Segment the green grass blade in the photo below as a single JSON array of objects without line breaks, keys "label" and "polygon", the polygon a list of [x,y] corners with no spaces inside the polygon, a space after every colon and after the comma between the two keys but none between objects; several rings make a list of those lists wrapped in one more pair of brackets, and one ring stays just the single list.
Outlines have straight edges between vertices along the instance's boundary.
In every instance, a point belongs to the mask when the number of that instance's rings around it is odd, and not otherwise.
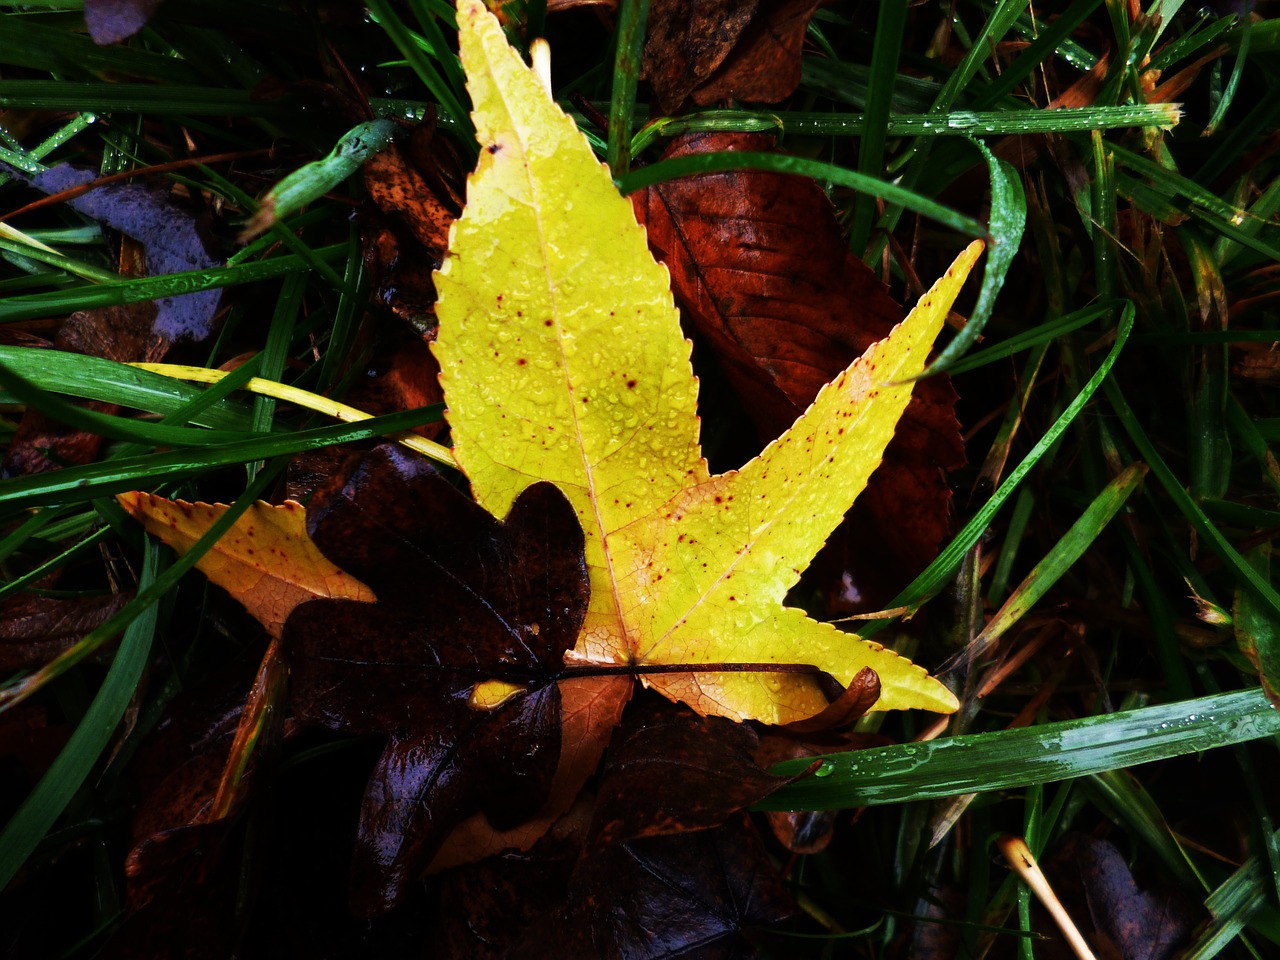
[{"label": "green grass blade", "polygon": [[52,419],[82,431],[113,439],[129,440],[153,446],[204,446],[211,443],[225,443],[243,439],[243,435],[230,432],[152,423],[101,413],[78,406],[37,388],[14,371],[0,364],[0,386],[4,387],[22,403],[45,414]]},{"label": "green grass blade", "polygon": [[607,162],[615,179],[626,175],[630,168],[630,137],[648,13],[649,0],[621,0],[619,7],[612,94],[610,104],[607,155]]},{"label": "green grass blade", "polygon": [[1240,582],[1248,586],[1274,614],[1280,614],[1280,594],[1246,561],[1189,495],[1159,454],[1134,414],[1117,383],[1112,380],[1103,385],[1108,399],[1126,431],[1174,503],[1197,531],[1202,542],[1217,554]]},{"label": "green grass blade", "polygon": [[[305,259],[297,254],[287,254],[268,259],[216,268],[175,273],[9,298],[0,302],[0,324],[102,307],[118,305],[255,282],[311,269]],[[325,261],[337,259],[345,254],[345,243],[317,249],[315,254]]]},{"label": "green grass blade", "polygon": [[412,34],[396,14],[387,0],[371,0],[366,4],[375,21],[382,27],[413,70],[439,104],[462,127],[464,145],[474,155],[480,149],[475,142],[474,131],[469,112],[462,101],[415,40]]},{"label": "green grass blade", "polygon": [[197,474],[216,467],[245,463],[332,445],[399,433],[442,418],[442,404],[359,421],[255,438],[231,443],[104,462],[0,482],[0,505],[28,507],[52,503],[78,502]]},{"label": "green grass blade", "polygon": [[1050,551],[1031,571],[968,647],[966,652],[973,657],[981,656],[982,651],[1025,615],[1094,542],[1146,476],[1149,467],[1140,462],[1132,464],[1110,482]]},{"label": "green grass blade", "polygon": [[[866,105],[863,116],[864,125],[859,145],[857,171],[866,177],[879,178],[883,171],[883,160],[897,69],[907,17],[908,4],[890,2],[880,4],[871,61]],[[855,199],[849,244],[857,256],[866,248],[876,213],[874,197],[859,192]]]},{"label": "green grass blade", "polygon": [[246,225],[242,238],[256,235],[273,223],[295,213],[334,189],[359,170],[367,160],[387,147],[397,134],[399,126],[391,120],[374,120],[357,125],[342,136],[324,158],[307,164],[280,180],[265,196],[259,209]]},{"label": "green grass blade", "polygon": [[[1026,475],[1057,440],[1089,401],[1098,388],[1107,378],[1132,328],[1135,310],[1131,304],[1126,304],[1113,346],[1098,369],[1073,400],[984,505],[928,567],[888,604],[888,608],[906,607],[915,610],[938,591],[956,571],[967,553],[983,534],[998,510],[1018,487]],[[872,635],[893,621],[887,619],[867,621],[858,631],[864,638]]]},{"label": "green grass blade", "polygon": [[[777,791],[756,807],[771,810],[832,810],[1018,788],[1115,770],[1280,734],[1280,716],[1259,689],[1253,689],[1083,719],[824,756],[820,776],[809,776]],[[770,771],[777,775],[796,776],[812,764],[812,758],[781,762]]]},{"label": "green grass blade", "polygon": [[[136,689],[149,658],[157,620],[157,607],[154,600],[143,609],[135,612],[103,683],[73,734],[39,782],[0,834],[0,889],[8,884],[78,791],[109,742]],[[152,544],[147,549],[140,575],[139,586],[144,592],[154,585],[159,568],[159,546]]]},{"label": "green grass blade", "polygon": [[709,152],[660,161],[616,179],[620,190],[626,195],[649,185],[680,177],[707,173],[749,169],[805,176],[858,190],[926,216],[967,236],[978,237],[987,235],[987,229],[974,220],[919,194],[890,183],[866,176],[837,165],[781,153],[731,152]]},{"label": "green grass blade", "polygon": [[[177,380],[110,360],[56,350],[0,345],[0,365],[13,370],[39,389],[155,413],[168,414],[203,396],[206,391]],[[221,400],[191,417],[189,422],[205,427],[229,431],[248,431],[250,410],[247,405],[232,400]],[[0,396],[0,401],[8,403],[19,402],[16,397]]]},{"label": "green grass blade", "polygon": [[920,376],[927,377],[946,370],[976,342],[992,312],[997,297],[1020,246],[1026,223],[1026,197],[1016,170],[1008,163],[995,157],[981,140],[974,141],[988,165],[992,195],[988,253],[978,299],[964,328],[946,347]]}]

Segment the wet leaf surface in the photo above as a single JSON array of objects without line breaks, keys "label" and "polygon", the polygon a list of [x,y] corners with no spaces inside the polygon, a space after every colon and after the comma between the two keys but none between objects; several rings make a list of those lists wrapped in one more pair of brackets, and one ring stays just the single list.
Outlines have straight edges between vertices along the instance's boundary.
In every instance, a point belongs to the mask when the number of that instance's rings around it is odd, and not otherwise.
[{"label": "wet leaf surface", "polygon": [[[901,320],[902,311],[872,272],[848,250],[830,201],[812,180],[758,171],[737,171],[678,179],[639,192],[632,198],[656,256],[670,268],[673,291],[687,325],[717,357],[764,443],[774,440],[803,412],[824,385]],[[954,411],[956,396],[946,376],[919,382],[877,469],[851,510],[845,534],[832,539],[819,562],[833,571],[847,599],[838,610],[845,613],[879,609],[931,560],[949,533],[950,491],[943,472],[964,465],[964,449]],[[665,154],[666,158],[716,151],[771,149],[772,139],[760,134],[691,134],[676,139]]]},{"label": "wet leaf surface", "polygon": [[800,83],[802,47],[808,25],[821,0],[762,0],[758,12],[731,52],[715,72],[693,92],[692,99],[698,105],[710,105],[722,100],[775,103],[791,95]]},{"label": "wet leaf surface", "polygon": [[718,826],[735,813],[764,798],[789,780],[767,774],[754,757],[759,738],[751,727],[716,717],[700,717],[688,710],[650,701],[634,704],[614,738],[601,771],[596,807],[588,843],[593,848],[650,836],[686,833]]},{"label": "wet leaf surface", "polygon": [[[375,600],[371,589],[327,560],[306,534],[306,511],[295,501],[275,506],[261,502],[250,507],[223,537],[196,564],[208,578],[229,591],[273,636],[278,638],[290,613],[300,604],[317,597],[340,597],[363,603]],[[227,510],[226,505],[174,501],[143,492],[131,492],[117,496],[119,503],[153,535],[182,554]]]},{"label": "wet leaf surface", "polygon": [[902,325],[832,380],[811,407],[766,452],[738,471],[713,477],[701,452],[696,386],[665,270],[652,259],[632,211],[578,132],[478,3],[463,2],[460,9],[462,55],[483,150],[469,185],[467,211],[453,226],[449,259],[437,275],[439,332],[433,348],[441,365],[455,455],[480,505],[500,516],[535,477],[553,482],[569,497],[583,526],[592,585],[590,612],[572,657],[578,664],[666,666],[736,664],[744,669],[646,673],[645,684],[704,713],[776,723],[802,719],[828,706],[817,674],[827,672],[845,685],[865,666],[877,671],[883,692],[876,708],[954,709],[953,695],[916,666],[875,644],[863,643],[781,602],[874,470],[946,313],[982,247],[972,244]]},{"label": "wet leaf surface", "polygon": [[[1204,919],[1203,911],[1188,903],[1184,897],[1155,885],[1149,887],[1138,883],[1120,851],[1109,842],[1084,834],[1072,833],[1065,836],[1042,866],[1059,898],[1099,956],[1123,957],[1127,960],[1168,960],[1186,943],[1194,926]],[[1075,955],[1060,941],[1036,949],[1047,957],[1069,957]],[[1048,934],[1053,925],[1047,918],[1042,929]]]},{"label": "wet leaf surface", "polygon": [[[381,600],[373,606],[346,601],[314,601],[297,609],[286,624],[284,641],[293,666],[293,707],[303,719],[343,732],[386,735],[390,740],[366,791],[353,870],[353,900],[360,913],[373,914],[393,906],[438,848],[446,832],[475,811],[499,828],[514,826],[544,804],[560,754],[561,696],[557,685],[564,653],[576,637],[588,598],[580,533],[572,510],[555,488],[541,483],[524,492],[503,524],[468,501],[423,461],[386,444],[367,455],[341,492],[312,514],[312,537],[326,555],[371,584]],[[487,711],[468,705],[478,686],[496,680],[516,685],[516,695]]]},{"label": "wet leaf surface", "polygon": [[650,7],[642,67],[663,109],[668,112],[674,112],[698,85],[707,79],[725,59],[750,23],[758,5],[757,0],[700,2],[693,0],[652,0]]},{"label": "wet leaf surface", "polygon": [[791,903],[751,823],[742,815],[720,828],[681,836],[660,836],[607,847],[579,864],[569,884],[569,905],[563,925],[533,940],[533,950],[523,955],[560,955],[609,958],[692,958],[714,960],[757,956],[748,934],[751,928],[777,922],[791,915]]}]

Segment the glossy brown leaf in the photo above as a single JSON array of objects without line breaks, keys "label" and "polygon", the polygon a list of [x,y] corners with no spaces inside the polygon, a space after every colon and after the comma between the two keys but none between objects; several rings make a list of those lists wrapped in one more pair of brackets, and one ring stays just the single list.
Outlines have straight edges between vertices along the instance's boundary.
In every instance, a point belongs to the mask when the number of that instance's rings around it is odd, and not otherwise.
[{"label": "glossy brown leaf", "polygon": [[680,836],[659,836],[606,847],[580,863],[569,885],[568,907],[562,921],[543,927],[542,934],[511,956],[555,956],[603,958],[696,958],[700,960],[737,960],[758,955],[748,936],[751,928],[777,922],[791,915],[790,901],[760,842],[759,836],[745,815],[739,815],[721,828]]},{"label": "glossy brown leaf", "polygon": [[[646,225],[652,250],[668,267],[685,322],[719,360],[764,443],[774,439],[806,408],[823,384],[900,321],[903,313],[871,271],[849,251],[829,200],[811,180],[757,171],[737,171],[671,180],[634,195],[638,218]],[[880,465],[845,524],[852,538],[834,537],[818,562],[837,563],[836,580],[847,571],[842,611],[876,609],[930,561],[947,535],[950,492],[941,472],[964,463],[963,446],[954,414],[955,394],[945,376],[920,382]],[[727,150],[768,150],[770,138],[753,134],[697,134],[678,138],[665,156]]]},{"label": "glossy brown leaf", "polygon": [[[356,911],[371,916],[395,905],[453,827],[477,811],[500,829],[515,826],[545,803],[560,754],[561,697],[557,683],[564,653],[576,639],[588,598],[581,531],[571,507],[553,486],[538,483],[521,495],[503,524],[466,499],[421,459],[386,444],[365,457],[343,490],[311,515],[312,538],[333,561],[371,585],[380,599],[376,605],[317,600],[297,608],[285,626],[285,643],[293,668],[293,706],[305,720],[345,732],[385,734],[389,742],[371,779],[362,809],[352,879]],[[495,679],[520,686],[518,693],[490,710],[478,710],[468,704],[478,685]]]},{"label": "glossy brown leaf", "polygon": [[527,854],[488,859],[442,876],[436,955],[491,960],[543,957],[594,960],[609,958],[686,958],[690,960],[724,960],[757,956],[749,932],[790,916],[791,904],[750,820],[740,814],[721,827],[678,836],[659,836],[606,846],[582,855],[583,815],[571,814]]},{"label": "glossy brown leaf", "polygon": [[[365,186],[376,209],[364,216],[364,258],[372,276],[375,298],[422,335],[434,326],[433,307],[436,297],[432,273],[439,268],[448,245],[448,232],[461,206],[453,185],[462,180],[459,163],[446,139],[435,136],[434,122],[425,122],[414,129],[406,145],[395,143],[366,161],[362,171]],[[419,381],[422,385],[435,384],[434,375]]]},{"label": "glossy brown leaf", "polygon": [[768,774],[753,758],[759,739],[751,727],[721,718],[701,717],[688,710],[653,701],[634,704],[612,742],[602,770],[590,842],[595,847],[644,837],[692,832],[718,826],[735,813],[759,801],[790,780]]}]

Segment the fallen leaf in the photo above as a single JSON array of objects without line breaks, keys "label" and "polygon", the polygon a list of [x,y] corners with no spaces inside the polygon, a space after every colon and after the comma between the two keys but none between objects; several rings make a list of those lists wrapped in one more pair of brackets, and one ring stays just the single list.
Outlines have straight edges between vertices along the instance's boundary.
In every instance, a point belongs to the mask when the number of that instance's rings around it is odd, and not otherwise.
[{"label": "fallen leaf", "polygon": [[[352,895],[356,911],[369,917],[395,906],[456,824],[477,811],[501,830],[533,816],[545,802],[561,753],[561,676],[564,654],[577,635],[588,602],[581,533],[568,501],[549,484],[534,484],[520,495],[503,524],[463,497],[422,459],[385,444],[366,455],[341,492],[311,514],[313,540],[331,558],[375,588],[381,600],[372,606],[347,600],[317,600],[299,607],[290,617],[283,634],[293,673],[292,702],[296,713],[308,721],[345,732],[387,734],[390,740],[365,793],[353,866]],[[511,696],[478,710],[473,704],[497,680]]]},{"label": "fallen leaf", "polygon": [[591,811],[574,812],[528,854],[488,859],[442,876],[436,955],[494,960],[522,957],[617,958],[748,958],[758,955],[750,939],[753,929],[787,918],[792,905],[749,819],[739,814],[722,827],[676,836],[656,836],[581,853],[585,820]]},{"label": "fallen leaf", "polygon": [[6,673],[47,663],[114,614],[132,598],[132,593],[125,593],[65,598],[22,593],[0,601],[0,672]]},{"label": "fallen leaf", "polygon": [[[1124,957],[1128,960],[1167,960],[1186,944],[1192,928],[1204,918],[1203,910],[1172,890],[1140,888],[1121,853],[1109,842],[1084,834],[1067,834],[1042,866],[1064,907],[1100,956]],[[1052,941],[1037,947],[1037,954],[1064,959],[1075,955],[1062,940],[1047,917],[1041,925]]]},{"label": "fallen leaf", "polygon": [[[916,707],[946,711],[956,708],[951,692],[907,660],[780,604],[876,466],[954,296],[982,248],[975,242],[896,331],[835,378],[791,430],[740,471],[711,477],[698,443],[697,391],[664,269],[653,260],[633,213],[570,120],[506,42],[500,27],[476,0],[460,0],[460,43],[482,149],[463,216],[452,225],[450,256],[437,276],[439,333],[436,343],[456,453],[479,505],[500,516],[535,479],[551,480],[569,497],[583,525],[592,584],[590,608],[570,665],[637,669],[647,684],[706,713],[778,723],[801,719],[828,706],[813,667],[846,684],[865,666],[877,671],[883,691],[877,709]],[[749,669],[645,674],[646,666],[732,663]]]},{"label": "fallen leaf", "polygon": [[606,847],[580,863],[569,883],[568,907],[563,916],[541,926],[540,935],[523,942],[513,956],[627,957],[633,960],[684,957],[712,960],[757,956],[748,936],[750,929],[786,919],[792,912],[790,900],[750,821],[741,814],[721,828],[686,835],[653,837]]},{"label": "fallen leaf", "polygon": [[661,108],[668,113],[675,111],[698,85],[709,77],[723,61],[748,26],[758,6],[758,0],[712,0],[705,2],[690,0],[651,0],[642,60],[643,76],[648,80]]},{"label": "fallen leaf", "polygon": [[730,54],[710,78],[693,91],[692,98],[696,104],[705,105],[724,100],[776,103],[791,95],[801,80],[801,51],[808,24],[822,0],[762,0],[761,8]]},{"label": "fallen leaf", "polygon": [[768,774],[754,759],[759,737],[751,727],[717,717],[701,717],[662,701],[633,706],[608,751],[600,776],[596,808],[587,844],[591,848],[653,836],[692,832],[719,826],[736,813],[759,801],[790,780]]},{"label": "fallen leaf", "polygon": [[[166,189],[135,182],[110,182],[65,201],[66,206],[139,242],[145,251],[147,273],[152,276],[211,268],[219,264],[208,251],[194,215],[171,200]],[[215,319],[223,293],[221,288],[157,298],[153,333],[168,343],[190,340],[201,341],[215,330]],[[48,195],[92,184],[98,177],[97,172],[63,163],[32,176],[15,170],[14,175]]]},{"label": "fallen leaf", "polygon": [[[822,387],[901,320],[903,312],[871,270],[850,252],[831,203],[817,183],[804,178],[746,170],[679,178],[638,192],[631,197],[654,254],[670,269],[673,292],[686,323],[715,355],[765,444],[782,434],[813,400]],[[834,578],[847,580],[831,593],[841,597],[840,613],[879,610],[929,562],[949,536],[950,490],[942,472],[964,465],[964,448],[954,410],[956,396],[946,376],[919,382],[876,471],[850,512],[845,534],[832,540],[823,555],[835,562]],[[718,151],[763,151],[772,149],[772,138],[758,134],[686,134],[670,144],[664,159]]]},{"label": "fallen leaf", "polygon": [[[275,637],[279,637],[289,614],[300,604],[317,597],[344,598],[364,603],[375,600],[372,590],[327,560],[306,533],[306,510],[294,501],[275,506],[261,502],[253,505],[195,565],[212,581],[227,590]],[[116,500],[154,536],[180,553],[184,553],[228,507],[222,504],[188,503],[137,491],[118,495]]]},{"label": "fallen leaf", "polygon": [[132,36],[144,27],[163,0],[85,0],[84,7],[85,20],[91,39],[100,46],[118,43]]}]

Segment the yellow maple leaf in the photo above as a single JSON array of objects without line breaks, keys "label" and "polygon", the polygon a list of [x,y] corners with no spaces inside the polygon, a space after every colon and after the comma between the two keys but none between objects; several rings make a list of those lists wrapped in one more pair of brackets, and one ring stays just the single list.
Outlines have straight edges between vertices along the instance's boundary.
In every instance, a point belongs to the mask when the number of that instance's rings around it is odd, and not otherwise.
[{"label": "yellow maple leaf", "polygon": [[[307,534],[305,508],[294,500],[275,506],[261,501],[252,505],[195,565],[212,581],[227,590],[258,620],[272,637],[279,639],[290,612],[299,604],[316,598],[343,599],[371,602],[377,599],[371,589],[327,560]],[[229,507],[224,504],[188,503],[137,491],[117,495],[117,500],[151,534],[178,552],[185,553]]]},{"label": "yellow maple leaf", "polygon": [[[440,362],[456,459],[470,480],[477,502],[503,517],[518,494],[537,479],[555,482],[575,506],[584,529],[592,593],[590,610],[571,660],[585,665],[811,664],[847,683],[865,666],[878,672],[883,692],[875,709],[920,708],[948,712],[956,708],[955,696],[911,661],[782,605],[782,600],[876,468],[946,314],[983,246],[974,242],[895,330],[827,386],[797,423],[742,470],[712,477],[700,450],[696,384],[664,267],[654,261],[632,210],[575,126],[509,44],[480,0],[458,0],[460,47],[482,150],[463,216],[452,225],[449,256],[437,275],[439,334],[433,347]],[[828,703],[812,675],[753,669],[643,675],[646,683],[704,713],[784,724],[816,713]],[[590,709],[612,716],[621,706],[601,707],[596,689]]]}]

